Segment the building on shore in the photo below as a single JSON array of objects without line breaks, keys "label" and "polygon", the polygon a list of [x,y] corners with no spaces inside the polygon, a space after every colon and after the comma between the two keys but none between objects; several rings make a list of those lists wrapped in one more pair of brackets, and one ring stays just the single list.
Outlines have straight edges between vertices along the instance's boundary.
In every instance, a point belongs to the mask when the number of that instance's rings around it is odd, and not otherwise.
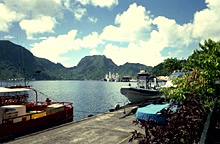
[{"label": "building on shore", "polygon": [[121,82],[131,82],[129,81],[133,78],[130,76],[124,76],[121,78]]},{"label": "building on shore", "polygon": [[109,70],[109,74],[106,74],[104,80],[104,81],[113,82],[119,82],[120,81],[120,77],[118,73],[115,74],[110,72]]}]

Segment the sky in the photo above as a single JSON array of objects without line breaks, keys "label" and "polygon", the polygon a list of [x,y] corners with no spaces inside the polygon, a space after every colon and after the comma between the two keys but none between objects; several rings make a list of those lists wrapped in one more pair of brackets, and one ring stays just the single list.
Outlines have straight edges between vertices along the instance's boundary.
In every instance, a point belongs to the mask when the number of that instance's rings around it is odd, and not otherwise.
[{"label": "sky", "polygon": [[60,63],[67,67],[71,67],[76,66],[83,57],[93,55],[104,55],[108,58],[112,59],[115,64],[122,65],[127,62],[144,64],[148,66],[154,66],[162,62],[167,58],[171,58],[185,59],[192,54],[195,49],[199,49],[198,45],[206,40],[211,39],[218,42],[220,38],[220,0],[0,0],[0,40],[9,40],[16,44],[20,45],[31,51],[35,56],[47,59],[55,63]]}]

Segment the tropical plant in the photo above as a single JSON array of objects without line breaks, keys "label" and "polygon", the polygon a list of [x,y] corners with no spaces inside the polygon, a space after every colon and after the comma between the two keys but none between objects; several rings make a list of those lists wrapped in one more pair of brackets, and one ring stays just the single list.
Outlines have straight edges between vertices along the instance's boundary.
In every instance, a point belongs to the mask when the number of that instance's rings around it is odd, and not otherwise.
[{"label": "tropical plant", "polygon": [[168,70],[170,73],[170,74],[175,70],[180,70],[184,67],[183,66],[186,62],[186,60],[179,60],[176,58],[168,58],[166,59],[165,59],[163,64],[163,68]]},{"label": "tropical plant", "polygon": [[167,76],[171,74],[173,72],[165,68],[163,68],[164,62],[163,62],[159,64],[153,67],[153,68],[150,72],[152,75],[157,76]]},{"label": "tropical plant", "polygon": [[201,74],[205,80],[206,85],[207,89],[208,92],[213,94],[213,96],[216,96],[216,89],[215,84],[216,80],[219,80],[220,76],[220,42],[216,42],[209,39],[209,40],[204,42],[204,45],[200,44],[199,45],[201,49],[202,50],[195,50],[193,54],[188,59],[189,63],[190,64],[185,67],[188,69],[197,69]]},{"label": "tropical plant", "polygon": [[185,99],[182,100],[183,105],[181,106],[174,113],[171,108],[161,110],[160,112],[164,117],[164,114],[167,118],[167,121],[165,125],[159,126],[155,124],[157,123],[151,120],[152,119],[147,119],[144,123],[140,123],[140,121],[136,120],[132,121],[136,124],[141,124],[142,128],[145,128],[145,135],[140,133],[136,130],[132,132],[132,136],[130,140],[128,141],[138,140],[139,144],[162,144],[160,143],[167,144],[185,144],[190,144],[199,142],[199,141],[207,115],[207,109],[204,109],[203,104],[203,99],[201,99],[201,97],[194,93],[188,93],[189,96]]},{"label": "tropical plant", "polygon": [[174,79],[173,82],[174,84],[178,84],[178,87],[174,89],[170,88],[164,88],[163,91],[164,91],[167,98],[171,98],[176,100],[176,101],[180,102],[181,100],[186,98],[185,94],[189,92],[193,92],[198,94],[202,96],[206,99],[205,106],[209,107],[210,109],[214,99],[217,95],[217,89],[215,85],[216,79],[217,81],[220,77],[220,42],[215,42],[211,40],[209,40],[204,42],[204,45],[200,44],[199,45],[201,49],[202,50],[195,50],[193,54],[188,58],[188,62],[185,68],[189,70],[193,70],[189,76],[185,75],[181,78]]},{"label": "tropical plant", "polygon": [[174,78],[172,81],[172,82],[175,86],[176,83],[178,86],[177,88],[168,87],[162,88],[162,90],[166,96],[167,99],[172,99],[176,101],[177,103],[182,104],[182,100],[183,100],[190,96],[188,93],[195,93],[199,95],[204,101],[205,107],[211,108],[212,104],[213,104],[213,100],[212,96],[213,92],[211,88],[208,85],[206,81],[203,77],[198,70],[194,70],[189,74],[184,74],[182,78]]},{"label": "tropical plant", "polygon": [[[209,40],[204,42],[205,45],[199,44],[201,50],[195,50],[193,54],[188,58],[188,62],[185,66],[186,69],[191,70],[191,74],[186,74],[181,78],[177,78],[172,80],[173,84],[178,84],[177,88],[163,88],[162,90],[166,96],[167,99],[174,99],[180,106],[175,113],[169,110],[162,109],[161,113],[167,116],[167,123],[163,126],[159,127],[149,124],[150,120],[146,120],[146,122],[141,124],[145,129],[146,133],[145,135],[141,134],[136,131],[132,132],[134,134],[130,140],[138,139],[140,143],[194,143],[198,142],[208,113],[212,106],[213,105],[215,96],[217,96],[217,89],[215,85],[216,80],[219,80],[220,76],[220,42],[216,42]],[[168,59],[165,63],[165,67],[172,69],[176,68],[176,64],[177,64],[175,59]],[[172,65],[168,63],[174,61]],[[135,121],[136,125],[140,121]]]}]

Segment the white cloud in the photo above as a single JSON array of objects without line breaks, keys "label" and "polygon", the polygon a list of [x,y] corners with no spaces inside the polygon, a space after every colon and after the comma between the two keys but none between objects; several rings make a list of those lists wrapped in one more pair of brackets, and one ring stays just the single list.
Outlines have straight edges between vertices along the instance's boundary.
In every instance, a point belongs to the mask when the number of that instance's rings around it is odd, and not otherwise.
[{"label": "white cloud", "polygon": [[155,50],[157,48],[152,48],[151,45],[147,45],[151,43],[149,43],[141,41],[137,43],[131,43],[127,46],[129,47],[119,47],[115,45],[110,44],[106,45],[105,49],[103,53],[107,57],[112,59],[117,65],[121,65],[127,62],[134,63],[139,63],[144,64],[148,66],[154,66],[159,63],[163,61],[163,57],[161,57],[161,54]]},{"label": "white cloud", "polygon": [[[220,29],[219,25],[220,21],[220,0],[206,0],[207,8],[195,13],[194,18],[191,23],[180,25],[173,19],[169,19],[163,16],[152,18],[150,14],[143,6],[139,6],[135,3],[130,5],[127,10],[117,15],[113,25],[109,25],[105,27],[100,35],[95,31],[81,39],[75,39],[77,31],[71,31],[67,34],[56,37],[51,37],[47,38],[43,37],[43,41],[33,46],[32,50],[36,56],[47,58],[54,62],[63,62],[69,58],[61,56],[71,50],[78,50],[82,48],[86,48],[90,50],[90,54],[93,55],[99,53],[96,49],[99,44],[103,44],[103,40],[107,40],[109,43],[105,48],[103,54],[110,58],[119,65],[128,62],[137,62],[149,65],[156,65],[165,58],[161,56],[161,52],[165,47],[173,48],[172,52],[167,52],[169,56],[175,57],[176,54],[184,53],[184,48],[193,42],[210,38],[214,40],[219,40],[220,36]],[[8,32],[14,22],[19,22],[21,29],[26,32],[28,39],[34,39],[35,34],[52,33],[55,31],[55,27],[63,17],[64,11],[72,12],[76,20],[80,20],[87,14],[87,10],[82,6],[90,5],[109,8],[118,5],[118,0],[76,0],[77,3],[70,0],[21,0],[17,1],[11,0],[4,0],[0,5],[0,31]],[[128,46],[121,47],[111,44],[109,41],[123,42],[120,44]],[[97,18],[93,17],[88,17],[89,22],[97,23]]]},{"label": "white cloud", "polygon": [[43,41],[39,43],[35,43],[31,51],[35,56],[43,58],[46,58],[56,63],[59,62],[61,63],[69,59],[68,57],[62,57],[61,54],[63,54],[70,50],[75,49],[79,49],[79,47],[75,45],[74,41],[76,36],[77,32],[76,30],[73,30],[68,33],[69,34],[63,35],[61,35],[57,37],[50,37]]},{"label": "white cloud", "polygon": [[10,10],[15,11],[22,14],[26,16],[26,18],[30,19],[34,18],[33,19],[37,18],[42,15],[60,18],[63,16],[60,12],[62,9],[62,5],[60,1],[60,0],[24,0],[15,1],[13,0],[4,0],[5,4]]},{"label": "white cloud", "polygon": [[98,53],[99,52],[95,49],[94,49],[90,51],[90,55],[97,55]]},{"label": "white cloud", "polygon": [[13,22],[19,21],[23,16],[22,14],[18,14],[17,12],[13,11],[12,11],[6,7],[7,6],[2,3],[0,3],[0,13],[1,11],[0,20],[0,31],[7,32],[9,31],[10,27],[11,27]]},{"label": "white cloud", "polygon": [[103,33],[101,34],[101,38],[112,41],[136,41],[142,39],[147,39],[146,37],[142,37],[143,32],[149,31],[151,29],[150,24],[151,26],[151,20],[149,14],[150,13],[146,11],[144,7],[140,6],[136,6],[138,5],[135,3],[131,5],[130,5],[127,11],[123,12],[123,14],[118,14],[115,19],[115,24],[119,26],[115,26],[111,25],[107,26],[103,29]]},{"label": "white cloud", "polygon": [[88,17],[88,20],[93,23],[96,23],[98,19],[94,17]]},{"label": "white cloud", "polygon": [[56,22],[55,18],[50,17],[46,16],[43,16],[37,19],[27,20],[22,20],[19,24],[21,28],[21,29],[25,30],[27,35],[27,39],[33,39],[33,35],[39,33],[43,33],[48,32],[52,33],[54,32],[53,29],[55,26],[57,22]]},{"label": "white cloud", "polygon": [[102,7],[106,7],[109,8],[113,6],[117,6],[119,2],[117,1],[119,0],[75,0],[79,2],[83,5],[89,5],[98,6],[102,8]]},{"label": "white cloud", "polygon": [[4,35],[4,39],[12,39],[16,37],[10,35],[6,35],[5,37]]},{"label": "white cloud", "polygon": [[109,8],[113,6],[118,5],[118,0],[91,0],[91,2],[94,6],[107,7]]},{"label": "white cloud", "polygon": [[[106,45],[105,50],[104,48],[103,54],[112,59],[116,64],[121,65],[125,63],[125,62],[138,63],[144,64],[150,66],[154,66],[158,64],[163,61],[167,57],[162,57],[161,52],[164,48],[169,47],[178,48],[177,52],[179,53],[183,52],[181,48],[189,45],[192,41],[192,23],[181,25],[177,24],[175,20],[171,19],[161,16],[151,19],[148,12],[142,6],[138,6],[134,3],[135,4],[130,5],[129,9],[121,15],[117,15],[114,23],[119,25],[118,27],[110,25],[106,27],[101,35],[103,39],[115,41],[125,41],[129,42],[128,47],[119,47],[115,45],[110,44]],[[139,35],[143,36],[147,34],[145,33],[149,33],[149,38],[145,37],[141,39]],[[152,24],[157,27],[150,32]]]},{"label": "white cloud", "polygon": [[219,0],[205,0],[205,2],[206,2],[208,7],[214,10],[217,10],[217,12],[220,8],[220,4]]},{"label": "white cloud", "polygon": [[46,40],[48,38],[46,37],[40,37],[37,39],[42,40]]},{"label": "white cloud", "polygon": [[219,25],[220,21],[220,14],[219,16],[220,10],[220,1],[218,0],[206,0],[208,8],[205,9],[201,11],[195,13],[194,17],[193,26],[193,36],[194,38],[198,38],[203,40],[210,39],[215,40],[219,40],[220,36],[220,29]]},{"label": "white cloud", "polygon": [[82,7],[82,6],[76,3],[71,1],[72,0],[63,0],[64,9],[66,9],[71,12],[72,12],[76,20],[80,21],[82,17],[86,15],[87,11],[87,9]]},{"label": "white cloud", "polygon": [[62,54],[66,54],[69,51],[74,50],[78,50],[82,48],[87,48],[92,49],[91,54],[95,54],[97,51],[94,49],[96,48],[98,44],[102,43],[102,41],[98,39],[98,34],[95,32],[87,36],[82,39],[76,39],[77,31],[78,30],[72,30],[68,32],[68,34],[57,36],[59,37],[50,37],[43,41],[39,43],[35,43],[32,48],[31,51],[35,56],[49,59],[50,60],[53,62],[58,63],[56,62],[63,63],[64,63],[66,67],[65,61],[66,61],[70,58],[66,57],[63,57]]},{"label": "white cloud", "polygon": [[99,45],[97,44],[103,44],[102,40],[100,39],[98,33],[96,32],[92,32],[91,34],[85,37],[81,40],[80,46],[86,48],[95,48]]},{"label": "white cloud", "polygon": [[161,41],[165,43],[167,44],[164,46],[173,47],[179,47],[188,46],[192,41],[191,37],[192,33],[192,24],[186,24],[182,25],[182,26],[177,24],[175,20],[166,18],[162,16],[158,16],[160,17],[156,17],[153,21],[153,24],[157,25],[158,31],[154,31],[155,33],[157,32],[157,36],[160,37]]},{"label": "white cloud", "polygon": [[[191,24],[179,25],[174,20],[159,16],[155,18],[152,22],[157,28],[150,33],[150,38],[143,41],[142,40],[134,42],[130,42],[128,46],[126,47],[119,47],[115,45],[109,44],[105,47],[103,54],[112,59],[116,64],[121,65],[127,62],[134,63],[138,63],[136,62],[150,66],[154,66],[158,64],[163,61],[166,57],[161,56],[161,51],[166,47],[171,47],[178,48],[177,52],[176,53],[172,53],[175,58],[175,55],[180,53],[183,52],[180,48],[187,46],[192,42],[191,38],[192,26]],[[171,56],[171,53],[167,53],[170,54]]]},{"label": "white cloud", "polygon": [[78,20],[82,20],[81,19],[86,13],[86,9],[80,8],[81,9],[78,8],[75,12],[74,14],[76,19]]},{"label": "white cloud", "polygon": [[142,28],[150,29],[151,20],[150,19],[149,14],[143,6],[137,6],[137,4],[135,3],[131,5],[130,5],[127,11],[123,12],[123,14],[118,14],[115,19],[115,23],[116,25],[120,25],[121,28],[124,28],[130,31],[135,32],[139,31],[141,27]]},{"label": "white cloud", "polygon": [[25,30],[28,39],[34,39],[33,35],[38,33],[53,32],[56,23],[56,19],[60,19],[63,17],[63,13],[61,12],[63,7],[62,6],[61,0],[46,0],[48,1],[42,0],[21,0],[17,1],[11,0],[4,0],[4,2],[0,4],[0,9],[1,13],[0,20],[0,31],[8,32],[10,28],[14,22],[19,22],[21,29]]},{"label": "white cloud", "polygon": [[[135,63],[137,62],[148,65],[154,66],[163,61],[166,57],[162,57],[161,53],[164,48],[173,48],[172,51],[167,52],[169,57],[178,57],[178,55],[185,57],[184,53],[186,48],[191,44],[206,39],[212,39],[218,41],[220,37],[220,29],[219,25],[220,21],[220,0],[206,0],[207,6],[208,8],[202,10],[195,13],[194,18],[192,22],[181,25],[177,24],[175,20],[167,18],[163,16],[158,16],[152,20],[148,15],[148,20],[143,18],[146,14],[141,16],[141,15],[136,13],[138,8],[135,4],[131,5],[127,11],[120,15],[117,15],[115,21],[116,26],[110,25],[106,27],[101,35],[103,39],[114,41],[126,41],[130,42],[127,47],[121,47],[111,44],[106,45],[103,54],[112,59],[116,64],[120,65],[126,62],[131,62]],[[147,32],[137,33],[138,28],[144,28],[149,30],[151,25],[152,24],[157,27],[151,31],[149,39],[141,39],[144,41],[139,41],[137,34],[142,35]],[[132,14],[136,16],[140,16],[140,20],[139,18],[133,19]],[[135,24],[136,21],[139,24]],[[129,33],[130,30],[133,33]],[[133,21],[128,21],[132,19]],[[191,48],[192,50],[196,48]],[[133,8],[133,11],[130,10]],[[127,27],[127,31],[125,30]],[[141,6],[138,7],[141,8]]]}]

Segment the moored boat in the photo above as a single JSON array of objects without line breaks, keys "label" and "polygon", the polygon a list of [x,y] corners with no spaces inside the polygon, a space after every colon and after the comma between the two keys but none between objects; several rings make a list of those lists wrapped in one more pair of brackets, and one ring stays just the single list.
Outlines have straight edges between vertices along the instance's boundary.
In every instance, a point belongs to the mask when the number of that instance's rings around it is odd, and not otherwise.
[{"label": "moored boat", "polygon": [[[36,90],[32,88],[24,86],[19,85],[19,86],[4,87],[0,87],[0,141],[10,140],[12,138],[20,136],[51,127],[73,121],[73,107],[71,102],[53,102],[48,98],[44,101],[38,101],[38,94]],[[30,103],[28,100],[30,90],[35,92],[36,100],[35,102],[31,101]]]},{"label": "moored boat", "polygon": [[[160,86],[158,85],[157,78],[153,76],[152,76],[144,70],[141,70],[139,74],[138,72],[138,80],[137,87],[133,87],[130,83],[128,86],[122,86],[120,90],[121,94],[128,98],[128,100],[132,103],[138,103],[153,100],[159,99],[162,95],[163,94],[160,90]],[[152,84],[153,83],[155,84]]]}]

